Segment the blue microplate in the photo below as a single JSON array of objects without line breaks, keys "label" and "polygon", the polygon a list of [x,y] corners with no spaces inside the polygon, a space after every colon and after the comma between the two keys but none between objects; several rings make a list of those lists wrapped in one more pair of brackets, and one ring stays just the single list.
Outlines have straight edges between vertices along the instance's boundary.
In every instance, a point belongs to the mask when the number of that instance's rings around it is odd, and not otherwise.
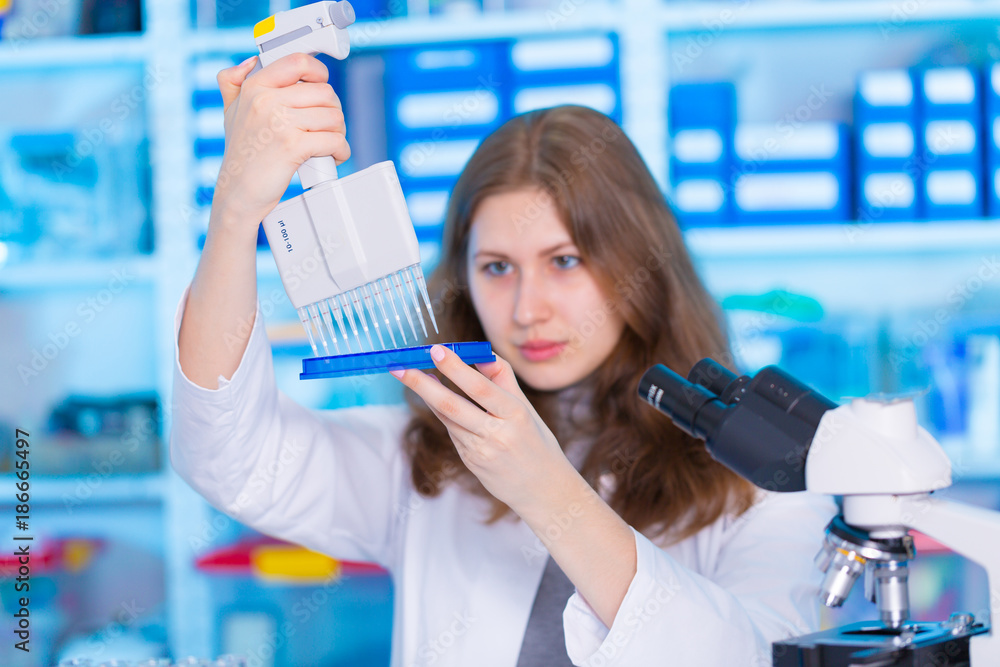
[{"label": "blue microplate", "polygon": [[[300,375],[300,379],[313,379],[384,373],[390,370],[414,368],[434,368],[434,363],[430,356],[431,345],[426,345],[381,351],[303,359],[303,371]],[[456,353],[464,361],[469,364],[497,361],[489,342],[466,342],[441,344]]]}]

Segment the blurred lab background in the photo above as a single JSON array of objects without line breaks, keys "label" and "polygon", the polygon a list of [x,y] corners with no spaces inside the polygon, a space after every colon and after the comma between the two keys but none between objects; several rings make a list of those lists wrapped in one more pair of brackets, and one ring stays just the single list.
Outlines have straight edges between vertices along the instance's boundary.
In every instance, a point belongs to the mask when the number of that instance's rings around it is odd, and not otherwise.
[{"label": "blurred lab background", "polygon": [[[345,108],[353,155],[342,174],[391,158],[398,168],[427,269],[435,262],[448,190],[480,138],[515,113],[566,102],[592,106],[621,122],[673,203],[705,282],[726,311],[738,363],[749,373],[775,363],[835,400],[875,393],[914,396],[923,425],[946,445],[957,482],[946,494],[981,506],[1000,506],[1000,1],[780,0],[352,0],[358,14],[348,61],[325,61]],[[338,562],[265,538],[209,507],[171,472],[167,455],[174,310],[197,262],[225,143],[216,73],[254,53],[252,24],[290,6],[288,0],[0,0],[0,370],[0,541],[13,545],[15,428],[31,433],[33,551],[30,655],[13,649],[14,561],[0,556],[0,663],[14,667],[49,666],[66,657],[121,658],[246,655],[253,666],[388,665],[392,586],[384,572],[367,564]],[[299,382],[300,360],[311,353],[261,235],[259,291],[282,390],[309,407],[324,408],[400,400],[399,386],[382,377]],[[942,620],[952,611],[987,609],[984,572],[941,546],[920,538],[910,578],[915,619]],[[822,612],[827,627],[876,616],[857,591],[844,609]]]}]

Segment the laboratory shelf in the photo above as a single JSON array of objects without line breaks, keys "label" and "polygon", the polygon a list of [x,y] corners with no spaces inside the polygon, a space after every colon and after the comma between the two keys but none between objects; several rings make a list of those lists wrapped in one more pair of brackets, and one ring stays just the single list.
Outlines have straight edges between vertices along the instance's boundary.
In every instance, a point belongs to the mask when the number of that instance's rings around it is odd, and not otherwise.
[{"label": "laboratory shelf", "polygon": [[153,256],[143,255],[118,258],[62,261],[51,259],[14,264],[0,265],[0,290],[45,290],[65,288],[83,288],[102,287],[112,283],[129,287],[154,283],[158,272],[157,260]]},{"label": "laboratory shelf", "polygon": [[[554,22],[552,11],[529,10],[481,14],[461,17],[439,16],[412,18],[402,17],[358,22],[349,29],[352,51],[431,43],[462,42],[530,36],[550,36],[555,32],[561,33],[574,32],[612,31],[621,27],[622,21],[620,9],[605,3],[596,3],[582,11],[574,11]],[[230,28],[193,31],[187,38],[188,48],[195,53],[239,53],[255,51],[251,27]]]},{"label": "laboratory shelf", "polygon": [[1000,219],[961,221],[868,222],[852,221],[835,224],[822,224],[696,228],[687,230],[684,237],[693,255],[703,259],[734,259],[749,260],[779,257],[825,257],[869,255],[908,255],[982,254],[992,251],[1000,251]]},{"label": "laboratory shelf", "polygon": [[[97,503],[129,504],[134,503],[158,503],[162,501],[165,482],[163,473],[104,475],[96,473],[90,474],[59,476],[48,476],[34,475],[30,477],[30,502],[34,505],[55,505],[76,506]],[[0,506],[12,505],[18,502],[14,498],[15,484],[19,481],[14,473],[3,473],[0,477],[0,486],[4,491],[0,496]]]},{"label": "laboratory shelf", "polygon": [[118,65],[128,62],[142,62],[148,57],[150,50],[150,38],[147,34],[130,33],[125,34],[27,39],[8,38],[0,43],[0,70],[23,70],[56,67],[62,68],[107,65]]},{"label": "laboratory shelf", "polygon": [[847,1],[789,3],[785,2],[688,2],[664,4],[659,11],[659,23],[670,32],[716,32],[742,30],[761,30],[811,28],[825,29],[848,26],[877,25],[889,30],[907,25],[948,21],[978,20],[1000,17],[1000,3],[993,0],[929,0],[909,2],[887,1],[845,0]]}]

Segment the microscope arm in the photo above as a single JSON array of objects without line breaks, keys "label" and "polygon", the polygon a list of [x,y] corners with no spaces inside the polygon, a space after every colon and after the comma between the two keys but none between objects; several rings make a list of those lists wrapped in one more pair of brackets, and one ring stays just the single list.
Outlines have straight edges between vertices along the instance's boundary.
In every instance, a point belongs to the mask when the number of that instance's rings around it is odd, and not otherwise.
[{"label": "microscope arm", "polygon": [[[991,632],[971,638],[971,665],[1000,665],[1000,539],[1000,513],[924,494],[891,496],[849,496],[844,498],[844,518],[850,524],[867,527],[901,525],[914,529],[943,544],[984,567],[987,575]],[[985,621],[981,613],[975,613],[979,622]]]}]

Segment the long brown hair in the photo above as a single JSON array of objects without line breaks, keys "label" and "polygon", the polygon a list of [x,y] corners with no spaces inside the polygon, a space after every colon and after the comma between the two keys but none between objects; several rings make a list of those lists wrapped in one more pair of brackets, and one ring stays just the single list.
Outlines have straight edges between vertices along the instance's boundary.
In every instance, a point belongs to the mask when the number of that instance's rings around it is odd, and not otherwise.
[{"label": "long brown hair", "polygon": [[[662,363],[684,376],[699,359],[709,356],[728,361],[729,348],[718,308],[697,276],[670,208],[631,141],[610,118],[585,107],[565,106],[531,112],[511,119],[484,140],[464,169],[452,193],[445,220],[441,257],[428,283],[440,331],[435,341],[486,340],[469,294],[466,261],[471,224],[478,205],[491,195],[523,189],[535,189],[551,197],[586,265],[606,296],[604,316],[616,310],[627,324],[613,353],[584,381],[590,416],[582,421],[568,420],[557,392],[541,392],[521,384],[526,396],[563,446],[582,433],[593,442],[580,471],[594,488],[610,481],[609,504],[634,528],[681,539],[716,521],[726,510],[741,513],[752,504],[754,490],[749,484],[710,457],[702,443],[686,435],[662,415],[642,403],[635,392],[641,375],[653,364]],[[412,391],[406,397],[414,414],[405,432],[405,447],[412,463],[412,482],[421,494],[435,497],[448,482],[458,481],[475,493],[492,498],[461,460],[443,424]],[[494,498],[493,522],[510,512],[505,504]],[[584,344],[588,334],[585,324],[569,344]],[[593,326],[600,326],[602,313],[593,313]],[[437,375],[447,387],[462,393],[443,376]]]}]

